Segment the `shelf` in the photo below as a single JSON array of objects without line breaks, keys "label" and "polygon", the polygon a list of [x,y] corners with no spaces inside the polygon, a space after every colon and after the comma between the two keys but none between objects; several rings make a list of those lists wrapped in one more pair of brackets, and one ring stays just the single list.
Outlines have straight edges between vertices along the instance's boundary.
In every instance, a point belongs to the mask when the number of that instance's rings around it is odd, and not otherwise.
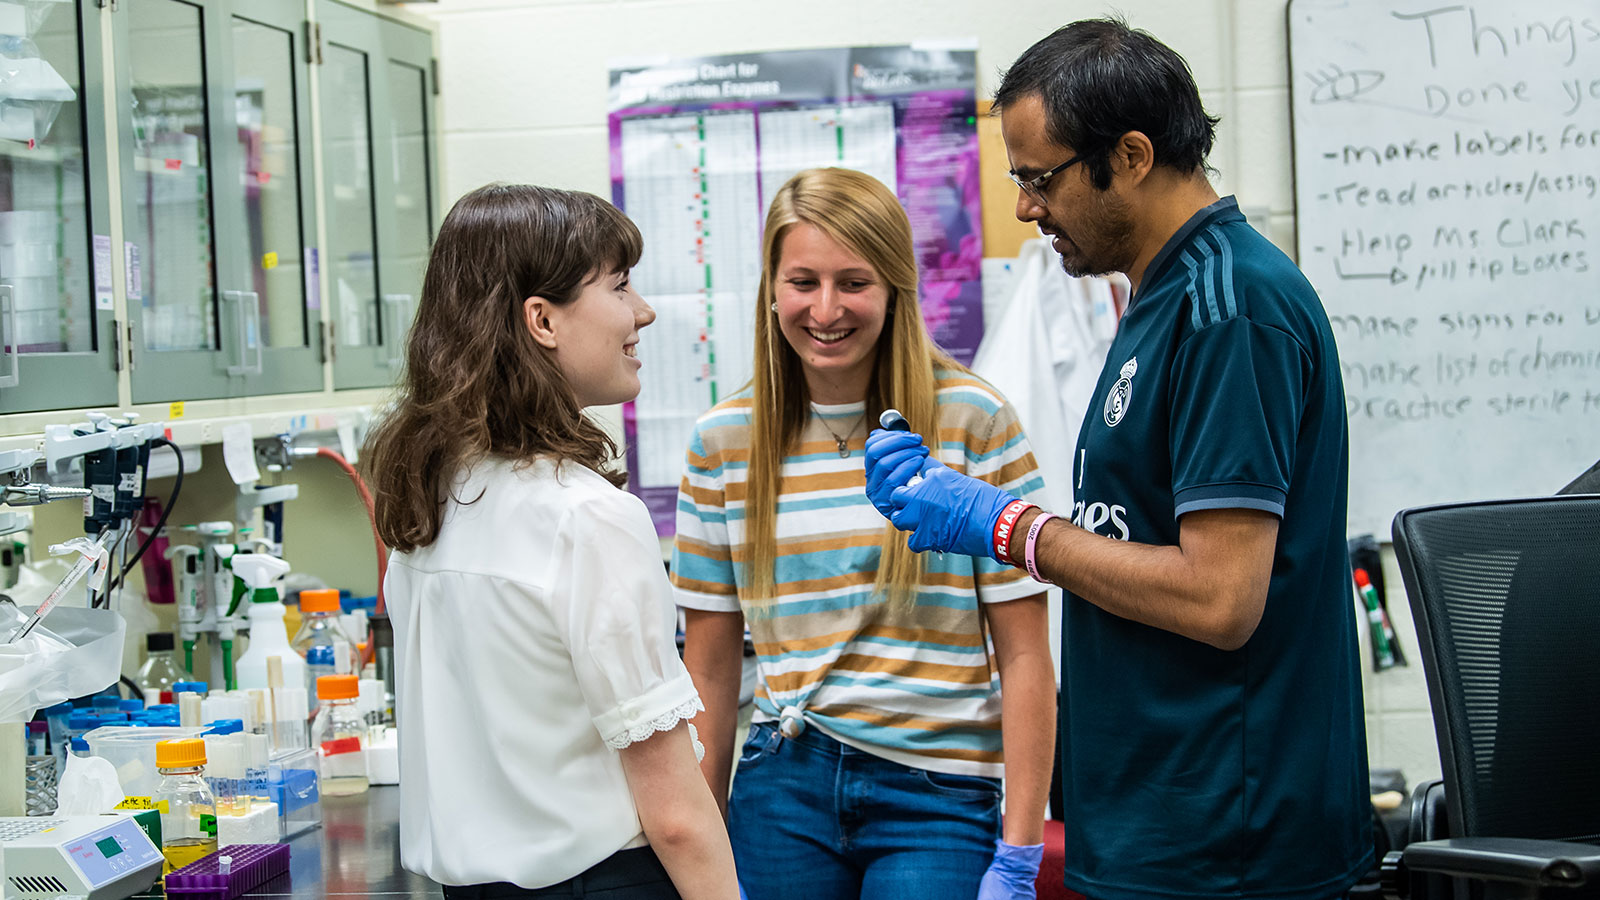
[{"label": "shelf", "polygon": [[[348,457],[357,452],[375,411],[388,401],[388,390],[368,390],[320,394],[136,406],[128,410],[105,409],[79,410],[0,417],[0,428],[9,420],[24,421],[33,425],[28,430],[0,437],[0,461],[6,458],[7,451],[32,452],[47,456],[46,429],[65,438],[64,428],[89,421],[88,412],[102,412],[120,419],[130,411],[138,413],[140,425],[155,425],[160,433],[181,447],[192,448],[221,442],[224,427],[248,422],[253,439],[288,433],[321,436],[317,443],[338,448]],[[102,440],[90,435],[87,441]]]}]

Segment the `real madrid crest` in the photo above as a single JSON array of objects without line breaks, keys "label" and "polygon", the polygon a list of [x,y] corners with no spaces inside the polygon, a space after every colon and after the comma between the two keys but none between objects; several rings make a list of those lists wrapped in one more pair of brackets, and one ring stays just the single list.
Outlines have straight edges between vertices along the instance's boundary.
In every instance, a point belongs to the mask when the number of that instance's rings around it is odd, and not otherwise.
[{"label": "real madrid crest", "polygon": [[1108,426],[1114,427],[1125,417],[1131,398],[1131,381],[1137,370],[1137,357],[1129,359],[1120,369],[1120,377],[1111,388],[1104,407],[1104,420]]}]

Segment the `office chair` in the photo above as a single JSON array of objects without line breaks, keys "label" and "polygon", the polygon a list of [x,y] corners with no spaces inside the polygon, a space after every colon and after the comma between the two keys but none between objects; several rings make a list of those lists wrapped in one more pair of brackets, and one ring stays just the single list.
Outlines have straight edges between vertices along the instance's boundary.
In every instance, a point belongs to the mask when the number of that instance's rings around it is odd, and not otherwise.
[{"label": "office chair", "polygon": [[1579,493],[1600,493],[1600,460],[1591,467],[1556,493],[1561,495]]},{"label": "office chair", "polygon": [[1402,511],[1393,522],[1393,540],[1418,633],[1442,763],[1442,803],[1439,781],[1419,786],[1413,800],[1412,837],[1420,840],[1384,858],[1384,886],[1389,896],[1447,900],[1451,898],[1571,898],[1600,896],[1600,494],[1453,504]]}]

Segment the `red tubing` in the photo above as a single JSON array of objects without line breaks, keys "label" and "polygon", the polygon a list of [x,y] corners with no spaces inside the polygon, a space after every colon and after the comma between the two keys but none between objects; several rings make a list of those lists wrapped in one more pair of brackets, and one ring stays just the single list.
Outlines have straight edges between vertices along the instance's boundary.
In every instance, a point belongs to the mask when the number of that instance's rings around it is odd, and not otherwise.
[{"label": "red tubing", "polygon": [[378,575],[376,613],[383,614],[386,610],[383,585],[387,567],[387,551],[379,535],[376,524],[374,502],[367,487],[357,471],[340,453],[325,447],[318,447],[317,456],[329,459],[340,467],[355,485],[366,511],[372,528],[377,560]]}]

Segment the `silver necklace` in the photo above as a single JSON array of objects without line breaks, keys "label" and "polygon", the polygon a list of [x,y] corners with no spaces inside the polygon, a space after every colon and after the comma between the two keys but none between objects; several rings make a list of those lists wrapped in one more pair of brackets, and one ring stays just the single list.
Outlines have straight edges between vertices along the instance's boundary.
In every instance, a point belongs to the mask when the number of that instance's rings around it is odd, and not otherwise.
[{"label": "silver necklace", "polygon": [[847,433],[842,437],[831,429],[824,419],[819,418],[824,428],[833,438],[837,446],[838,454],[841,458],[847,458],[850,454],[848,447],[848,442],[858,428],[864,423],[866,416],[865,410]]}]

